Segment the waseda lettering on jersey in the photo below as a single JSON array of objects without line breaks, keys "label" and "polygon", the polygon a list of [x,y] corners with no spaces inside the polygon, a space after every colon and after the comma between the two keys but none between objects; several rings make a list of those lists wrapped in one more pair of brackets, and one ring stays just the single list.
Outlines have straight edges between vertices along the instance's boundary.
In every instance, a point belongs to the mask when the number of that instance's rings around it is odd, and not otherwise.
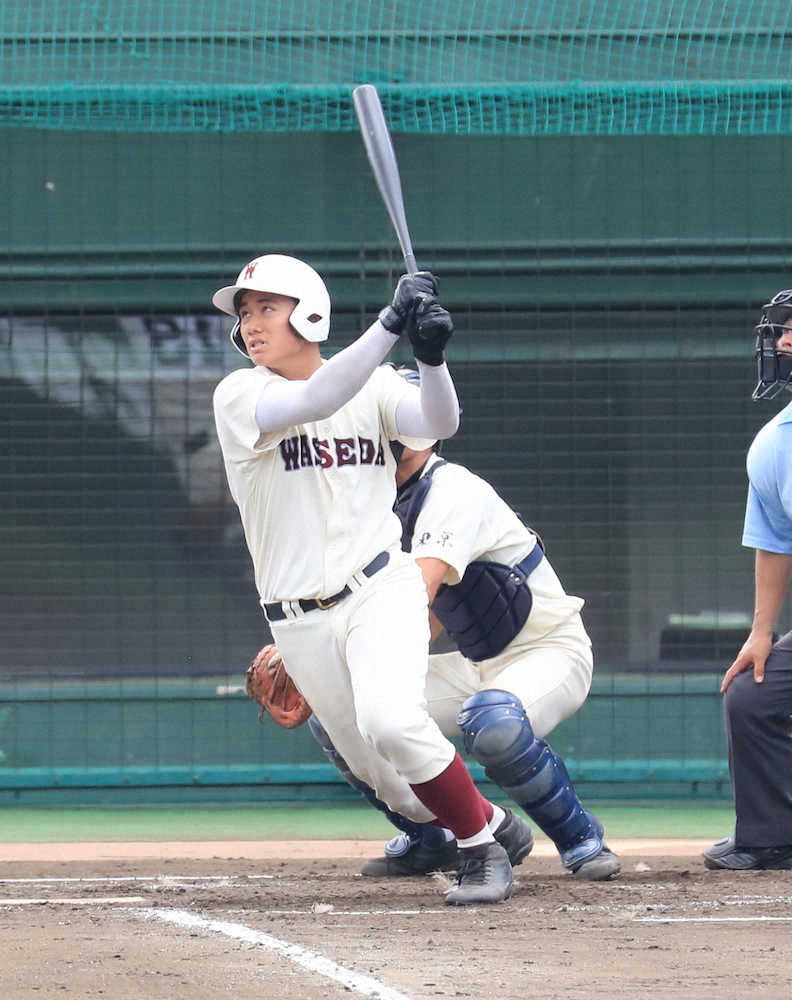
[{"label": "waseda lettering on jersey", "polygon": [[368,438],[321,439],[313,438],[309,441],[307,435],[296,435],[280,441],[280,451],[286,471],[292,471],[307,467],[316,466],[324,469],[335,465],[339,467],[349,465],[368,465],[383,466],[385,462],[383,446],[381,441],[376,443]]}]

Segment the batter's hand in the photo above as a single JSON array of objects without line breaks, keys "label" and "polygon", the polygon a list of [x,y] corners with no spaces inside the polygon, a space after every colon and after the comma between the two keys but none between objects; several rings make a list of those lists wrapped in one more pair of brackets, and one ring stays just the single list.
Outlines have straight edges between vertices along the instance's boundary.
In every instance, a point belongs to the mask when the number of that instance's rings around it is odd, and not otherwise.
[{"label": "batter's hand", "polygon": [[773,636],[763,632],[755,635],[752,631],[733,663],[724,675],[720,689],[723,694],[737,675],[753,667],[755,683],[763,683],[765,674],[765,664],[773,645]]},{"label": "batter's hand", "polygon": [[431,366],[441,366],[444,361],[444,349],[453,332],[453,322],[450,314],[435,301],[417,305],[413,315],[407,325],[407,332],[412,345],[415,359]]},{"label": "batter's hand", "polygon": [[382,309],[379,315],[379,319],[383,326],[391,332],[397,335],[401,335],[409,318],[417,306],[423,303],[428,303],[435,300],[437,293],[437,279],[429,271],[421,271],[411,275],[402,275],[397,285],[391,304]]}]

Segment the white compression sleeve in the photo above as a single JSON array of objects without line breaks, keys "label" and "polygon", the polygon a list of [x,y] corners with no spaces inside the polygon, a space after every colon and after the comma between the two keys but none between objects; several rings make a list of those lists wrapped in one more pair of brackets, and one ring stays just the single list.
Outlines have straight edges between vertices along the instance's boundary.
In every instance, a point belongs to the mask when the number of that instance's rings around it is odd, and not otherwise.
[{"label": "white compression sleeve", "polygon": [[440,440],[453,436],[459,425],[459,402],[450,373],[445,363],[439,366],[432,366],[417,362],[420,376],[420,395],[407,398],[400,401],[396,410],[396,421],[399,432],[406,436],[428,438]]},{"label": "white compression sleeve", "polygon": [[325,362],[306,380],[283,380],[269,385],[259,398],[256,409],[256,421],[260,430],[264,433],[328,417],[334,413],[360,390],[377,367],[388,355],[398,338],[383,327],[379,321],[375,321],[357,340]]}]

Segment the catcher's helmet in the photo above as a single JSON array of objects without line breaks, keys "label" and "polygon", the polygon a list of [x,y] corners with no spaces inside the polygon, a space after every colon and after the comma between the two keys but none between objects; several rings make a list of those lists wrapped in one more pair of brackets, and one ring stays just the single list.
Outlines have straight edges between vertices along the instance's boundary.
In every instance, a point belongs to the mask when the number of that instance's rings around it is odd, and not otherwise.
[{"label": "catcher's helmet", "polygon": [[324,282],[318,273],[304,261],[287,255],[269,254],[254,258],[241,270],[235,284],[221,288],[211,297],[215,307],[238,319],[230,334],[231,343],[244,355],[248,357],[241,334],[237,308],[237,296],[240,292],[252,290],[285,295],[296,299],[297,303],[290,317],[290,323],[297,333],[308,341],[317,342],[326,340],[329,334],[330,306],[330,296]]},{"label": "catcher's helmet", "polygon": [[753,400],[772,399],[792,382],[792,353],[778,350],[778,341],[785,331],[785,325],[792,317],[792,288],[780,291],[764,306],[760,321],[756,328],[756,354],[758,381],[752,395]]}]

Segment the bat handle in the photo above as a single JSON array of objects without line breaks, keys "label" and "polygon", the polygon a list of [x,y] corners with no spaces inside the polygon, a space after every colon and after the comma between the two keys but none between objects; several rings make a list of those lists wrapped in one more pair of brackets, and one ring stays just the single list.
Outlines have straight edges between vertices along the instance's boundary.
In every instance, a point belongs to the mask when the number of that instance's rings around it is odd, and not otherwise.
[{"label": "bat handle", "polygon": [[414,253],[410,250],[404,252],[404,261],[407,274],[414,275],[418,270]]}]

